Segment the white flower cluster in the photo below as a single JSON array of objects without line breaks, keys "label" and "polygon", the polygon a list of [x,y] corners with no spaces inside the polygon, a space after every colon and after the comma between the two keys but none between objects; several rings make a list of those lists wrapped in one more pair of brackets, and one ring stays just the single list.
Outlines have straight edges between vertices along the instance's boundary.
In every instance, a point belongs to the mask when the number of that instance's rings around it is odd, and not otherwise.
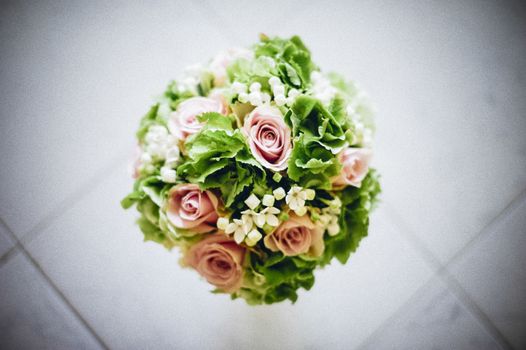
[{"label": "white flower cluster", "polygon": [[[267,224],[270,228],[279,226],[280,222],[278,216],[280,210],[274,206],[276,200],[284,199],[285,194],[284,189],[280,187],[281,191],[275,190],[273,195],[267,194],[260,200],[256,195],[252,194],[244,201],[249,209],[242,211],[242,215],[240,219],[234,219],[230,222],[228,218],[219,218],[217,222],[217,227],[229,235],[233,233],[235,242],[239,244],[244,241],[249,246],[253,246],[263,237],[258,228],[263,229]],[[264,207],[261,211],[257,212],[255,210],[261,203]]]},{"label": "white flower cluster", "polygon": [[153,163],[159,161],[165,161],[164,165],[161,169],[161,177],[164,182],[171,183],[175,183],[176,174],[175,170],[172,169],[179,160],[179,150],[176,137],[168,132],[165,126],[155,125],[149,128],[144,138],[145,142],[140,159],[140,166],[139,170],[148,173],[153,172],[155,168]]},{"label": "white flower cluster", "polygon": [[295,99],[300,93],[297,89],[291,88],[285,96],[285,86],[278,77],[274,76],[269,79],[269,83],[273,94],[275,103],[279,106],[287,105],[291,105]]},{"label": "white flower cluster", "polygon": [[360,109],[370,109],[368,97],[365,93],[361,91],[357,91],[359,92],[352,98],[347,107],[346,111],[348,116],[354,125],[355,127],[355,132],[357,137],[356,144],[360,144],[366,147],[372,147],[373,131],[365,125],[364,120],[362,116],[359,112]]},{"label": "white flower cluster", "polygon": [[304,216],[307,211],[305,204],[306,200],[313,200],[315,197],[315,191],[311,189],[304,189],[299,186],[293,186],[286,195],[285,200],[290,209],[295,212],[296,215],[300,216]]},{"label": "white flower cluster", "polygon": [[268,93],[261,92],[261,84],[257,82],[252,83],[247,90],[247,85],[239,82],[234,82],[232,85],[233,90],[238,94],[238,100],[243,103],[249,102],[250,104],[255,106],[259,106],[270,103],[271,97]]},{"label": "white flower cluster", "polygon": [[335,197],[332,201],[328,202],[328,207],[322,209],[319,218],[319,222],[327,231],[329,235],[333,236],[339,233],[340,229],[338,221],[341,213],[341,208],[342,204],[339,197]]},{"label": "white flower cluster", "polygon": [[336,88],[332,86],[329,80],[323,74],[318,71],[313,71],[311,74],[312,88],[311,88],[313,96],[319,99],[322,103],[327,104],[331,102],[337,92]]}]

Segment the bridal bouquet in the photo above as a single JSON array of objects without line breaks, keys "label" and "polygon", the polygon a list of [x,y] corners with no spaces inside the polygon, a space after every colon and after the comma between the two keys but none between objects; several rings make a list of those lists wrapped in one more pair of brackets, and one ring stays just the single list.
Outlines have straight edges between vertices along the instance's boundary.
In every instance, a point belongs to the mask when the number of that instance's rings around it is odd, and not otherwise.
[{"label": "bridal bouquet", "polygon": [[273,303],[288,299],[296,301],[298,288],[310,289],[314,283],[314,270],[330,263],[335,258],[344,264],[367,233],[370,213],[380,191],[377,173],[369,167],[372,154],[371,145],[374,128],[371,109],[364,94],[352,83],[335,74],[325,74],[312,62],[310,52],[297,35],[289,39],[262,37],[251,49],[231,49],[218,55],[206,65],[188,67],[183,79],[171,82],[165,92],[142,119],[137,133],[138,155],[133,168],[135,183],[133,190],[121,203],[125,209],[135,204],[140,214],[138,224],[146,240],[157,242],[169,249],[176,247],[182,252],[181,265],[194,269],[221,293],[243,298],[250,304]]}]

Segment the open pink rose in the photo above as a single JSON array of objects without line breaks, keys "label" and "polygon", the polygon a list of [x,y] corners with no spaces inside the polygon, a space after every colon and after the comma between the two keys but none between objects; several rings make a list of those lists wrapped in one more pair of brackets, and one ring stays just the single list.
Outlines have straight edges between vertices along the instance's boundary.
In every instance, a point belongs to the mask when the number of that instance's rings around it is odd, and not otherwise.
[{"label": "open pink rose", "polygon": [[210,283],[222,290],[229,293],[234,292],[240,288],[243,278],[243,272],[242,265],[245,253],[245,248],[236,244],[233,239],[223,234],[213,234],[192,246],[187,252],[184,257],[184,263],[194,268]]},{"label": "open pink rose", "polygon": [[244,122],[243,130],[247,137],[249,142],[250,148],[255,158],[264,166],[275,171],[280,171],[285,169],[292,150],[291,139],[291,130],[285,123],[282,115],[279,109],[266,105],[255,108],[245,119]]},{"label": "open pink rose", "polygon": [[322,254],[324,249],[323,234],[323,228],[313,223],[307,215],[299,216],[292,214],[288,220],[284,222],[271,233],[264,238],[264,243],[266,247],[273,251],[280,251],[287,256],[293,256],[301,254],[308,254],[312,256],[317,257]]},{"label": "open pink rose", "polygon": [[372,156],[372,152],[370,149],[360,148],[348,148],[339,153],[339,159],[342,165],[342,171],[340,175],[333,179],[333,185],[338,186],[353,185],[351,186],[360,187],[362,181],[368,173],[369,165]]},{"label": "open pink rose", "polygon": [[211,231],[216,229],[218,200],[216,196],[211,191],[201,191],[197,184],[181,184],[173,187],[168,194],[167,218],[175,227],[190,230],[197,233],[202,233]]},{"label": "open pink rose", "polygon": [[179,104],[176,110],[171,115],[168,125],[170,132],[181,140],[185,140],[187,136],[194,134],[200,131],[203,125],[203,124],[198,121],[197,117],[202,114],[208,112],[215,112],[225,114],[226,112],[226,107],[220,98],[193,97],[186,100]]}]

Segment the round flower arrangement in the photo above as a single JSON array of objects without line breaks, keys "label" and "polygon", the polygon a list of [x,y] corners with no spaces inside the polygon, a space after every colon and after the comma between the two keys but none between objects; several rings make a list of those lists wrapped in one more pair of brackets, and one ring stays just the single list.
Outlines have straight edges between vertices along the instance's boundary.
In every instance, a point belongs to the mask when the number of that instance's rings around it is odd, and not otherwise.
[{"label": "round flower arrangement", "polygon": [[296,301],[298,288],[310,289],[314,283],[314,270],[331,262],[335,258],[344,264],[367,232],[370,212],[375,205],[380,189],[377,173],[369,167],[372,154],[371,145],[374,128],[371,109],[364,94],[355,85],[334,74],[325,74],[312,62],[310,53],[297,35],[289,39],[262,37],[251,49],[232,49],[221,53],[206,65],[188,67],[182,80],[171,82],[163,95],[142,119],[137,133],[138,155],[133,167],[135,182],[133,190],[121,203],[125,209],[135,204],[140,214],[138,224],[146,240],[155,241],[170,249],[177,246],[182,252],[181,264],[194,269],[220,292],[243,298],[250,304],[273,303],[288,299]]}]

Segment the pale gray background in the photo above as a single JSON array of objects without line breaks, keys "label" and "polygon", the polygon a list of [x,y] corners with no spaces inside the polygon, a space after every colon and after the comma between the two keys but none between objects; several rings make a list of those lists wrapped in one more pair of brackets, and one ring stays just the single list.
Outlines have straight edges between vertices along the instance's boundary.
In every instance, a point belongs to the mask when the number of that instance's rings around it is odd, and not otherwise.
[{"label": "pale gray background", "polygon": [[[197,2],[3,1],[0,8],[0,219],[0,349],[168,349],[471,349],[526,348],[526,87],[526,13],[523,4],[503,1],[384,1],[380,2],[322,1],[205,1]],[[123,212],[118,203],[132,185],[125,168],[133,152],[133,135],[139,119],[170,78],[178,77],[185,65],[206,60],[224,47],[254,43],[259,32],[283,35],[300,34],[311,49],[316,62],[326,70],[336,70],[357,81],[369,92],[379,111],[375,164],[383,175],[383,204],[373,215],[370,235],[345,267],[336,263],[317,274],[316,286],[296,302],[255,308],[208,292],[211,288],[192,271],[180,269],[177,256],[152,243],[143,243],[132,212]]]}]

